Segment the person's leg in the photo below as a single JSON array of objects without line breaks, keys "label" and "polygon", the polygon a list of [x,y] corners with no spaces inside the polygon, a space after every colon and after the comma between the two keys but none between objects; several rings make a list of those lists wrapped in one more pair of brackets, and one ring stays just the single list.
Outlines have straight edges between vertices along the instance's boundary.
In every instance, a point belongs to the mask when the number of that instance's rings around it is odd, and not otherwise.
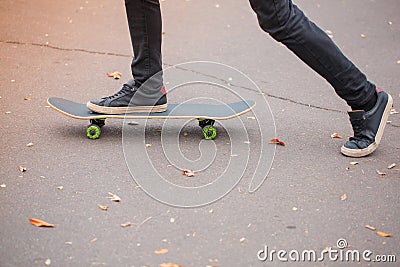
[{"label": "person's leg", "polygon": [[[319,27],[309,20],[301,10],[289,0],[250,0],[250,5],[256,13],[261,28],[268,33],[276,40],[284,44],[294,53],[309,66],[327,80],[333,87],[338,95],[347,102],[350,107],[354,110],[364,110],[364,112],[373,112],[364,118],[373,116],[375,119],[366,119],[367,126],[357,130],[355,124],[359,125],[361,123],[352,123],[355,131],[355,136],[343,146],[352,152],[342,148],[342,153],[351,156],[364,156],[371,153],[376,147],[380,140],[389,111],[392,102],[391,97],[384,92],[377,93],[375,85],[368,81],[365,75],[347,58],[327,35]],[[369,127],[368,133],[364,132]],[[380,108],[375,107],[380,104]],[[376,117],[380,118],[378,121]]]},{"label": "person's leg", "polygon": [[[161,73],[162,69],[161,43],[162,41],[162,21],[159,0],[125,0],[126,11],[134,56],[131,66],[133,78],[138,86],[143,85],[149,78],[158,73]],[[154,82],[154,87],[160,88],[162,85],[162,75],[159,75]]]},{"label": "person's leg", "polygon": [[162,35],[162,21],[159,0],[125,0],[126,11],[131,39],[134,55],[131,66],[133,79],[123,85],[122,89],[115,94],[98,100],[89,101],[87,104],[88,108],[98,113],[117,114],[129,112],[161,112],[167,110],[167,99],[163,81],[161,47]]}]

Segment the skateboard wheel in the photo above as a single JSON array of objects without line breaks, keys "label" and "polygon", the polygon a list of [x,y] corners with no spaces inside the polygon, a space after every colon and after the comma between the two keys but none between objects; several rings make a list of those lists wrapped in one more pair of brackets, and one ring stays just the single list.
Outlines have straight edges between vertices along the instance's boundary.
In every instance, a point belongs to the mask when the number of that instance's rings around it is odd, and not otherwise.
[{"label": "skateboard wheel", "polygon": [[204,138],[208,140],[212,140],[216,137],[217,133],[216,129],[212,126],[210,125],[208,125],[203,128],[203,134]]},{"label": "skateboard wheel", "polygon": [[92,125],[89,125],[86,131],[86,136],[90,139],[98,139],[100,137],[101,131],[100,126],[99,126],[95,124],[90,124]]}]

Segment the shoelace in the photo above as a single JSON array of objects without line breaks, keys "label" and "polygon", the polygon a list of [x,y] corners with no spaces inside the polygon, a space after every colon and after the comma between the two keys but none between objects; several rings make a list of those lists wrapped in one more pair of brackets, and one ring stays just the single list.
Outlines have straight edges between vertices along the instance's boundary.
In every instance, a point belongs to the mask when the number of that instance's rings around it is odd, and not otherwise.
[{"label": "shoelace", "polygon": [[362,132],[366,127],[366,122],[365,118],[361,118],[359,119],[352,119],[351,122],[354,133],[354,137],[349,138],[352,140],[362,140],[364,139],[362,133]]},{"label": "shoelace", "polygon": [[131,88],[126,85],[123,85],[122,89],[113,95],[101,98],[105,100],[108,99],[113,99],[123,94],[126,94],[126,90],[132,91],[131,90]]}]

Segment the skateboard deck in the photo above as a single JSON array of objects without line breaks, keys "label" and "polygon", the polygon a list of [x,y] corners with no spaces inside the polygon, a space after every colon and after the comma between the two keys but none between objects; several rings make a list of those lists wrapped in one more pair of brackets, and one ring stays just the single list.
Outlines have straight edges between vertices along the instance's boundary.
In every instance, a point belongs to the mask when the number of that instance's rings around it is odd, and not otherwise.
[{"label": "skateboard deck", "polygon": [[103,114],[93,112],[86,107],[86,104],[79,103],[62,98],[52,97],[47,100],[50,107],[59,112],[74,119],[86,120],[90,120],[91,123],[88,127],[86,133],[87,137],[91,139],[95,139],[99,138],[101,132],[100,129],[104,124],[106,118],[133,119],[199,119],[199,126],[203,128],[203,136],[207,139],[214,139],[216,135],[216,130],[213,126],[215,120],[225,120],[233,118],[249,112],[255,105],[255,101],[249,100],[244,100],[227,104],[194,104],[190,103],[186,104],[168,104],[168,108],[165,112],[151,113],[135,113],[113,114]]}]

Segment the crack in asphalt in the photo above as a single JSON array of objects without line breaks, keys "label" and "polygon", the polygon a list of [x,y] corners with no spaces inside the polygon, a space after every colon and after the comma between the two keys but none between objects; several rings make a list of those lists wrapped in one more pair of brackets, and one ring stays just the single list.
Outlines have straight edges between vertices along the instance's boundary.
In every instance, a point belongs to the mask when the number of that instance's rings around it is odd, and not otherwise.
[{"label": "crack in asphalt", "polygon": [[[85,49],[77,48],[65,48],[47,44],[31,42],[26,42],[7,40],[0,40],[0,43],[6,44],[23,45],[33,46],[52,49],[54,50],[72,52],[78,52],[98,55],[111,56],[130,58],[132,58],[132,55],[111,52],[95,51]],[[344,113],[346,112],[336,109],[323,107],[321,106],[305,103],[288,98],[264,92],[262,93],[269,97],[302,106],[328,111],[339,113]],[[190,71],[199,74],[218,80],[227,84],[233,87],[239,88],[256,92],[258,92],[252,88],[250,88],[243,86],[234,84],[231,82],[225,80],[218,77],[203,73],[188,69],[177,66],[175,67],[185,71]],[[170,67],[174,67],[175,66],[165,63],[163,64]],[[266,81],[260,81],[264,83]]]}]

